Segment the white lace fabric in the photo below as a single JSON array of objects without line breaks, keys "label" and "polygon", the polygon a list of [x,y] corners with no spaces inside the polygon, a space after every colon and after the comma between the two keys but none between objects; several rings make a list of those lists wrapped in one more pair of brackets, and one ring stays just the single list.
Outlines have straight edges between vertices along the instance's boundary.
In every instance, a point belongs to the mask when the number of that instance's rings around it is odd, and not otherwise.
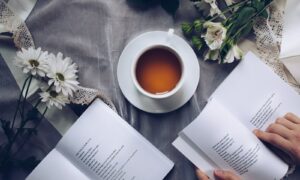
[{"label": "white lace fabric", "polygon": [[34,42],[32,37],[25,23],[11,11],[8,7],[5,2],[1,1],[0,2],[0,23],[3,24],[7,31],[7,32],[11,32],[13,35],[13,37],[14,43],[17,48],[25,48],[34,47]]},{"label": "white lace fabric", "polygon": [[86,104],[90,104],[95,98],[99,98],[100,99],[109,106],[115,111],[116,111],[116,109],[112,101],[104,94],[100,91],[96,89],[88,88],[80,86],[79,86],[77,90],[74,94],[74,96],[70,99],[72,103],[77,104],[82,104],[82,105]]},{"label": "white lace fabric", "polygon": [[[0,23],[4,25],[5,29],[13,34],[13,38],[15,46],[20,49],[20,48],[24,48],[26,49],[30,47],[35,47],[35,45],[32,37],[25,23],[18,17],[9,8],[5,2],[0,0]],[[114,110],[116,111],[116,109],[112,101],[103,93],[100,90],[79,86],[74,94],[74,95],[70,100],[72,103],[77,104],[90,104],[95,98],[99,98]]]},{"label": "white lace fabric", "polygon": [[279,59],[283,28],[283,19],[284,11],[279,9],[276,5],[276,0],[269,8],[269,15],[268,19],[261,18],[257,19],[256,23],[254,25],[254,31],[256,39],[256,43],[260,58],[264,62],[270,67],[272,68],[275,73],[287,83],[291,86],[300,94],[300,85],[290,76],[283,63]]}]

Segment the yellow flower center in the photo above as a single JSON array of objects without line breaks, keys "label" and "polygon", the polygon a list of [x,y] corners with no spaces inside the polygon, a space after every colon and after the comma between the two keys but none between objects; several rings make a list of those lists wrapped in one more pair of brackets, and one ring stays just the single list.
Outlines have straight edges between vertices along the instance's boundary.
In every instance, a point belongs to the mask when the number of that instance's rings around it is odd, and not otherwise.
[{"label": "yellow flower center", "polygon": [[222,34],[222,30],[218,30],[217,31],[216,30],[214,34],[217,38],[218,37]]},{"label": "yellow flower center", "polygon": [[56,78],[61,81],[64,81],[65,80],[64,75],[60,73],[56,73]]},{"label": "yellow flower center", "polygon": [[56,98],[58,95],[59,94],[55,91],[50,91],[49,93],[51,97]]},{"label": "yellow flower center", "polygon": [[32,67],[38,67],[39,66],[39,62],[37,60],[31,59],[30,58],[29,63]]}]

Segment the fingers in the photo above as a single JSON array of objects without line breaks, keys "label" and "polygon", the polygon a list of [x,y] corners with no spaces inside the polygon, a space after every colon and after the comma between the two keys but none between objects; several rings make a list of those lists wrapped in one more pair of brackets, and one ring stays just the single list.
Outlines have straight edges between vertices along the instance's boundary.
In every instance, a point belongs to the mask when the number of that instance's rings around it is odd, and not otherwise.
[{"label": "fingers", "polygon": [[[217,179],[226,180],[240,180],[240,178],[236,175],[233,173],[229,171],[219,170],[215,170],[214,173],[215,177],[219,178]],[[197,168],[196,173],[198,180],[209,180],[209,179],[206,174],[199,169],[198,170]]]},{"label": "fingers", "polygon": [[272,133],[268,132],[264,132],[259,130],[255,130],[254,132],[257,137],[262,140],[271,144],[272,144],[277,147],[281,149],[286,151],[290,151],[291,149],[291,144],[288,140],[277,134]]},{"label": "fingers", "polygon": [[220,170],[216,170],[215,169],[214,174],[218,179],[225,180],[240,180],[240,178],[236,175],[233,173],[229,171]]},{"label": "fingers", "polygon": [[266,130],[267,132],[280,135],[281,136],[286,139],[291,139],[292,135],[292,131],[286,127],[282,125],[277,123],[274,123],[270,125]]},{"label": "fingers", "polygon": [[300,118],[294,114],[290,113],[287,113],[284,117],[280,118],[277,119],[276,122],[270,125],[265,132],[259,130],[255,130],[254,132],[258,138],[275,146],[286,152],[291,158],[294,161],[300,163]]},{"label": "fingers", "polygon": [[296,114],[290,113],[288,113],[283,117],[290,121],[296,124],[300,124],[300,118],[295,115]]},{"label": "fingers", "polygon": [[291,130],[293,130],[297,127],[296,124],[284,118],[278,118],[276,121],[277,124],[280,124]]},{"label": "fingers", "polygon": [[205,173],[199,169],[196,170],[196,175],[198,179],[199,180],[209,180],[209,179]]}]

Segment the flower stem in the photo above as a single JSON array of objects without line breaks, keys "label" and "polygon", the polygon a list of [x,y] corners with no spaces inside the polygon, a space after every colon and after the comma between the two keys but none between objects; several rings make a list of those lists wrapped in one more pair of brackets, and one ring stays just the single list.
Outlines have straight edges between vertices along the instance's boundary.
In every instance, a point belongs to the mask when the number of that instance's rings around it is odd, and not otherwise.
[{"label": "flower stem", "polygon": [[[11,156],[16,156],[16,155],[23,147],[29,140],[31,136],[29,135],[27,135],[27,136],[22,143],[18,148],[14,154]],[[36,124],[35,125],[32,129],[34,132],[40,124],[46,113],[48,109],[48,107],[46,107],[43,113]]]},{"label": "flower stem", "polygon": [[17,115],[17,111],[18,112],[21,101],[22,95],[25,88],[25,86],[30,77],[29,75],[25,80],[22,87],[18,100],[17,105],[17,107],[15,111],[11,127],[12,129],[14,126],[15,120]]},{"label": "flower stem", "polygon": [[34,108],[38,108],[36,107],[41,103],[41,99],[39,99],[35,105]]},{"label": "flower stem", "polygon": [[25,104],[27,97],[30,85],[31,85],[31,82],[33,77],[31,74],[30,77],[29,82],[26,88],[25,94],[22,104],[22,113],[21,114],[22,118],[22,122],[24,119],[24,114],[25,108]]}]

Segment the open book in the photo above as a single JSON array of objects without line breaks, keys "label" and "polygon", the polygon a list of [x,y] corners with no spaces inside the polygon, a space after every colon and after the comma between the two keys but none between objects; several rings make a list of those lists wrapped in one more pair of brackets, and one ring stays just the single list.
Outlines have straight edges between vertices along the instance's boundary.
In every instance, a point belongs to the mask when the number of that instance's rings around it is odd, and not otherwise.
[{"label": "open book", "polygon": [[71,180],[84,180],[88,179],[107,180],[162,180],[173,167],[173,163],[151,144],[104,103],[97,99],[90,106],[81,116],[63,137],[57,145],[35,169],[27,178],[29,180],[58,180],[62,179]]},{"label": "open book", "polygon": [[179,133],[179,137],[173,142],[174,146],[199,168],[206,172],[213,180],[213,169],[228,169],[238,174],[244,179],[270,180],[281,179],[286,173],[288,169],[288,165],[268,149],[252,132],[255,129],[264,130],[279,117],[290,111],[300,116],[300,96],[290,87],[275,74],[252,53],[248,53],[245,58],[224,81],[211,96],[207,105],[196,119],[189,125]]}]

